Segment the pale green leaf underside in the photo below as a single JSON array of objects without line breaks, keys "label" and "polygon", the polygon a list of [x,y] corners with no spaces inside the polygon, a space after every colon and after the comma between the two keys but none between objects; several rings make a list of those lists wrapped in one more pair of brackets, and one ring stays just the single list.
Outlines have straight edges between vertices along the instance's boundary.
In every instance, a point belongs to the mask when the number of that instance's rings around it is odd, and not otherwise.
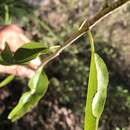
[{"label": "pale green leaf underside", "polygon": [[32,110],[32,108],[33,108],[37,105],[39,101],[45,94],[47,90],[48,86],[48,79],[46,75],[43,71],[42,67],[38,69],[38,70],[30,80],[28,86],[29,84],[30,91],[24,93],[21,97],[17,105],[16,106],[11,112],[8,117],[8,119],[9,119],[13,122],[19,119],[23,116],[28,112]]},{"label": "pale green leaf underside", "polygon": [[107,91],[108,82],[109,80],[108,75],[108,71],[106,66],[102,58],[97,54],[93,55],[95,56],[95,60],[97,73],[97,91],[93,99],[92,106],[92,111],[94,116],[98,118],[100,118],[101,115],[104,109],[105,101],[106,103]]},{"label": "pale green leaf underside", "polygon": [[93,39],[91,32],[89,31],[88,33],[89,41],[91,45],[91,58],[90,69],[89,78],[87,94],[86,106],[85,113],[85,117],[84,130],[97,130],[98,126],[99,119],[104,109],[105,101],[106,101],[107,93],[108,79],[109,81],[108,75],[108,71],[106,66],[103,60],[99,55],[95,53]]}]

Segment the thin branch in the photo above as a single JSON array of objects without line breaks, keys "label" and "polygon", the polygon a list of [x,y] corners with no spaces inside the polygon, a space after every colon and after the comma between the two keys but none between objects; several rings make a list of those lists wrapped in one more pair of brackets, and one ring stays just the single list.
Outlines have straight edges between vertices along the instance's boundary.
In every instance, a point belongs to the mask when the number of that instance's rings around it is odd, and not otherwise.
[{"label": "thin branch", "polygon": [[130,2],[130,0],[117,0],[119,1],[115,2],[111,5],[107,6],[101,10],[92,18],[88,20],[85,20],[82,24],[78,31],[71,34],[67,40],[65,41],[64,45],[60,48],[54,53],[50,55],[50,56],[45,59],[44,60],[42,66],[44,66],[54,59],[58,56],[59,56],[60,53],[74,42],[79,38],[84,35],[87,31],[88,29],[93,27],[99,22],[107,16],[112,13],[117,9],[127,3]]},{"label": "thin branch", "polygon": [[90,27],[91,25],[91,28],[94,26],[103,19],[107,16],[114,12],[115,10],[127,3],[130,2],[130,0],[118,0],[118,1],[110,5],[105,8],[104,8],[91,19],[88,21],[89,25]]}]

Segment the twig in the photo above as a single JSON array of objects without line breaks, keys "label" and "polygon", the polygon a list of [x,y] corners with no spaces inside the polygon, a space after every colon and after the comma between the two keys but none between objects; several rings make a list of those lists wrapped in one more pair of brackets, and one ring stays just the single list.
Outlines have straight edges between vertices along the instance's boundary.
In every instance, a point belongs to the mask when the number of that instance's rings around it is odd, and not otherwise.
[{"label": "twig", "polygon": [[107,6],[98,12],[94,17],[89,20],[85,20],[82,24],[78,31],[71,34],[67,40],[65,41],[64,45],[60,47],[57,51],[49,56],[45,59],[44,60],[42,66],[44,66],[54,59],[58,56],[59,56],[60,53],[74,42],[79,38],[84,35],[87,31],[88,29],[93,27],[99,22],[107,16],[112,13],[117,9],[127,3],[130,2],[130,0],[117,0],[119,1],[115,2],[111,5]]}]

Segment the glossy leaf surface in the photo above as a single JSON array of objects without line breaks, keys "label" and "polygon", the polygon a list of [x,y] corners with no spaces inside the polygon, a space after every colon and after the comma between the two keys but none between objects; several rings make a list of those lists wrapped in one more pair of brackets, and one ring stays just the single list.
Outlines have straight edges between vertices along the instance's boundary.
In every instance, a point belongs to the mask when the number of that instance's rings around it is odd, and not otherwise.
[{"label": "glossy leaf surface", "polygon": [[37,105],[39,101],[45,94],[47,90],[48,86],[48,79],[46,75],[43,71],[42,67],[41,66],[38,70],[30,80],[28,86],[29,84],[30,91],[24,93],[21,97],[17,105],[16,106],[11,112],[8,117],[8,119],[9,119],[13,122],[19,119],[23,116],[28,112],[32,110],[32,108],[33,108]]},{"label": "glossy leaf surface", "polygon": [[14,59],[16,63],[24,63],[36,58],[38,56],[39,56],[40,53],[45,54],[49,53],[49,48],[46,46],[45,46],[41,43],[32,42],[32,43],[25,44],[17,50],[14,54]]}]

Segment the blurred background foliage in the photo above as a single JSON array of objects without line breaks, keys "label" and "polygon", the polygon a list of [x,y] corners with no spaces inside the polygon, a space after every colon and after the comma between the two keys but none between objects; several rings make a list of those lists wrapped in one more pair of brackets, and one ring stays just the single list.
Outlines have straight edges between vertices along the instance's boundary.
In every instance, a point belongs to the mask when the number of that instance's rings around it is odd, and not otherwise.
[{"label": "blurred background foliage", "polygon": [[[12,124],[11,122],[7,120],[7,115],[17,102],[23,91],[25,91],[27,87],[27,80],[19,76],[6,87],[0,90],[0,130],[36,130],[81,130],[83,125],[84,110],[88,80],[90,57],[90,48],[87,42],[86,36],[84,36],[67,49],[57,58],[46,67],[46,71],[50,81],[49,89],[45,97],[35,109],[18,121]],[[95,40],[96,50],[103,58],[107,64],[110,75],[107,103],[100,123],[100,130],[130,130],[130,3],[105,19],[93,28],[93,32]],[[45,44],[51,45],[58,44],[64,44],[64,40],[66,36],[77,29],[82,21],[87,17],[92,17],[100,9],[104,2],[104,0],[40,0],[30,0],[26,1],[22,0],[0,0],[0,21],[1,25],[4,23],[6,10],[4,6],[8,6],[9,12],[13,23],[17,24],[23,28],[30,39],[43,42]],[[1,74],[1,80],[7,75]]]}]

